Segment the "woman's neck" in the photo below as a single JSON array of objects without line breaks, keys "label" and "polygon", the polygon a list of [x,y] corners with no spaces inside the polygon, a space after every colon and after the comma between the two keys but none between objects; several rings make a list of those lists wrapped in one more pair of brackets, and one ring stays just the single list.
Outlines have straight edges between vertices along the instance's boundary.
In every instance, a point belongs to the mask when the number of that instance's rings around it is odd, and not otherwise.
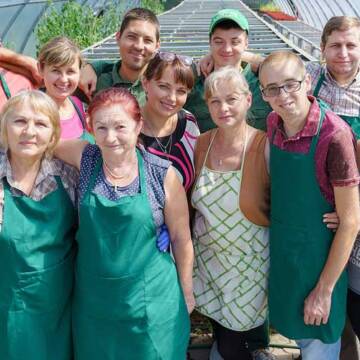
[{"label": "woman's neck", "polygon": [[244,118],[238,126],[234,127],[224,128],[218,128],[217,132],[216,139],[219,145],[221,144],[222,145],[230,147],[239,143],[243,142],[247,127],[248,127]]},{"label": "woman's neck", "polygon": [[63,118],[69,117],[74,111],[74,107],[68,97],[64,98],[55,98],[48,94],[56,104],[58,106],[60,117],[60,119]]},{"label": "woman's neck", "polygon": [[16,187],[28,195],[30,194],[33,187],[41,165],[41,158],[27,158],[13,157],[10,153],[9,157],[9,161],[11,166],[12,176]]},{"label": "woman's neck", "polygon": [[174,131],[176,127],[178,117],[177,113],[169,117],[162,117],[155,113],[147,103],[142,109],[143,123],[142,133],[149,136],[156,137],[161,137],[171,135]]}]

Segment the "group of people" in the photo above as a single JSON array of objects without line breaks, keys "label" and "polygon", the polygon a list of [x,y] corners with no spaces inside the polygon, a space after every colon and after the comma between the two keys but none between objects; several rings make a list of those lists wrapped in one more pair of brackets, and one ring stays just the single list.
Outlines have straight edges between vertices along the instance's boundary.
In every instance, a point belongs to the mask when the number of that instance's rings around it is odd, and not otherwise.
[{"label": "group of people", "polygon": [[[360,229],[359,174],[357,163],[357,141],[360,134],[360,19],[344,16],[330,18],[323,31],[321,46],[324,64],[306,64],[293,52],[277,51],[264,58],[247,52],[249,27],[246,17],[236,9],[224,9],[213,15],[209,28],[210,53],[203,61],[206,75],[200,74],[191,57],[160,50],[160,27],[157,17],[147,9],[135,8],[126,13],[116,35],[121,61],[85,64],[75,43],[64,37],[53,38],[40,51],[37,62],[0,48],[0,65],[6,67],[1,78],[4,95],[0,120],[0,270],[0,358],[8,360],[32,359],[36,360],[143,359],[185,360],[190,336],[190,314],[194,308],[209,319],[215,336],[209,359],[273,359],[269,347],[269,324],[283,335],[296,341],[304,360],[339,360],[343,330],[348,316],[348,331],[343,334],[343,344],[349,342],[354,334],[360,339],[360,242],[355,240]],[[33,83],[25,79],[24,86],[14,89],[7,80],[15,70],[18,78],[31,75]],[[77,93],[78,86],[90,101],[86,111]],[[357,360],[354,347],[346,359]],[[8,57],[1,62],[1,50]]]}]

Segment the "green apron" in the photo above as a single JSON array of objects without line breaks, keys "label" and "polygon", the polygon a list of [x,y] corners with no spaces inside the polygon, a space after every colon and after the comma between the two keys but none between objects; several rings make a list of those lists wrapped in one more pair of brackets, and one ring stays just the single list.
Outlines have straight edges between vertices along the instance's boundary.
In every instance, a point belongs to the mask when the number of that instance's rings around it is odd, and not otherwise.
[{"label": "green apron", "polygon": [[1,86],[4,92],[7,99],[10,99],[11,97],[11,93],[5,78],[1,73],[0,75],[0,80]]},{"label": "green apron", "polygon": [[59,187],[40,201],[35,201],[26,196],[12,196],[7,180],[3,179],[4,191],[4,220],[2,230],[0,234],[0,271],[1,275],[0,286],[0,360],[72,360],[71,323],[71,296],[73,284],[74,225],[76,214],[73,206],[60,180],[56,178]]},{"label": "green apron", "polygon": [[79,209],[80,222],[77,237],[79,248],[76,269],[76,280],[73,312],[75,360],[126,360],[152,359],[175,360],[184,360],[189,339],[190,325],[187,310],[178,278],[175,265],[169,253],[161,253],[156,248],[156,231],[148,198],[142,158],[138,151],[140,192],[133,196],[126,196],[114,202],[92,191],[97,176],[102,167],[102,158],[98,161]]},{"label": "green apron", "polygon": [[[360,103],[359,105],[359,111],[358,116],[354,116],[340,115],[338,114],[352,129],[355,135],[357,141],[358,140],[360,139]],[[322,71],[314,91],[313,94],[316,97],[318,97],[319,92],[322,85],[325,79],[325,75],[323,71]],[[321,101],[325,103],[322,99]]]},{"label": "green apron", "polygon": [[334,235],[322,222],[322,214],[334,211],[334,207],[326,201],[321,192],[316,178],[315,159],[315,153],[320,131],[326,113],[321,105],[321,116],[317,133],[312,139],[310,149],[307,154],[287,152],[271,144],[270,153],[271,189],[270,263],[269,292],[269,301],[270,323],[284,336],[294,339],[318,339],[326,343],[334,343],[339,339],[345,323],[347,278],[344,271],[333,290],[331,309],[328,324],[319,326],[305,325],[303,318],[304,301],[316,285],[327,259]]}]

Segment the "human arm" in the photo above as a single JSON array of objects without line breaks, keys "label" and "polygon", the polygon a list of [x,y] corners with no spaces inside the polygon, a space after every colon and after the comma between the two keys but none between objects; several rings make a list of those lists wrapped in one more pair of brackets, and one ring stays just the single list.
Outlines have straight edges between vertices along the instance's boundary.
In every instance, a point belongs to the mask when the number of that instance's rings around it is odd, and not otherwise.
[{"label": "human arm", "polygon": [[57,146],[55,147],[54,154],[56,157],[80,170],[81,159],[84,148],[88,145],[87,141],[76,139],[70,140],[60,140]]},{"label": "human arm", "polygon": [[5,68],[9,70],[23,75],[27,77],[36,85],[40,85],[42,82],[42,78],[38,72],[37,61],[31,57],[20,54],[6,48],[0,46],[0,65]]},{"label": "human arm", "polygon": [[80,77],[78,86],[88,98],[89,99],[91,99],[93,93],[96,89],[97,80],[97,76],[95,71],[93,67],[90,63],[84,65],[81,69],[80,73]]},{"label": "human arm", "polygon": [[348,261],[355,239],[360,228],[360,215],[359,196],[358,185],[352,186],[334,187],[335,204],[339,220],[339,225],[332,243],[327,260],[315,287],[310,293],[306,299],[304,305],[304,323],[310,325],[319,325],[327,323],[331,306],[331,296],[336,283],[345,267]]},{"label": "human arm", "polygon": [[193,293],[192,276],[193,262],[194,256],[193,245],[191,239],[189,224],[188,206],[185,191],[174,170],[170,167],[165,178],[165,206],[164,210],[165,218],[165,222],[169,230],[171,240],[172,250],[184,295],[188,310],[190,314],[194,308],[195,304]]},{"label": "human arm", "polygon": [[242,61],[246,62],[246,63],[250,64],[251,68],[254,73],[258,73],[259,68],[260,64],[264,61],[264,57],[258,54],[253,53],[248,51],[244,51],[242,54]]}]

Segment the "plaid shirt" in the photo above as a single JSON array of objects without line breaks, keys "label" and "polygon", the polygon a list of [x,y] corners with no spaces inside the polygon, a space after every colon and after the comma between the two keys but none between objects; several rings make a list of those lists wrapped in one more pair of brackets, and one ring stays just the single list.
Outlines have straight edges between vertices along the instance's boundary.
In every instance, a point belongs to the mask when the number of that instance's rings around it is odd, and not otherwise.
[{"label": "plaid shirt", "polygon": [[360,71],[351,83],[344,86],[339,85],[329,72],[325,65],[321,65],[317,63],[312,62],[307,64],[306,68],[312,79],[312,93],[313,93],[317,85],[320,76],[322,72],[325,72],[325,78],[317,97],[326,102],[337,115],[354,116],[359,116],[360,112]]},{"label": "plaid shirt", "polygon": [[[59,176],[65,189],[75,207],[76,199],[76,188],[79,176],[76,169],[64,163],[58,159],[49,159],[43,158],[40,169],[35,181],[33,188],[29,197],[36,201],[40,201],[47,195],[58,188],[55,176]],[[0,179],[6,178],[6,179],[10,186],[13,196],[21,196],[25,194],[21,190],[17,189],[12,174],[11,166],[7,155],[4,151],[0,151]],[[3,217],[4,193],[3,182],[0,180],[0,224],[2,223]]]}]

